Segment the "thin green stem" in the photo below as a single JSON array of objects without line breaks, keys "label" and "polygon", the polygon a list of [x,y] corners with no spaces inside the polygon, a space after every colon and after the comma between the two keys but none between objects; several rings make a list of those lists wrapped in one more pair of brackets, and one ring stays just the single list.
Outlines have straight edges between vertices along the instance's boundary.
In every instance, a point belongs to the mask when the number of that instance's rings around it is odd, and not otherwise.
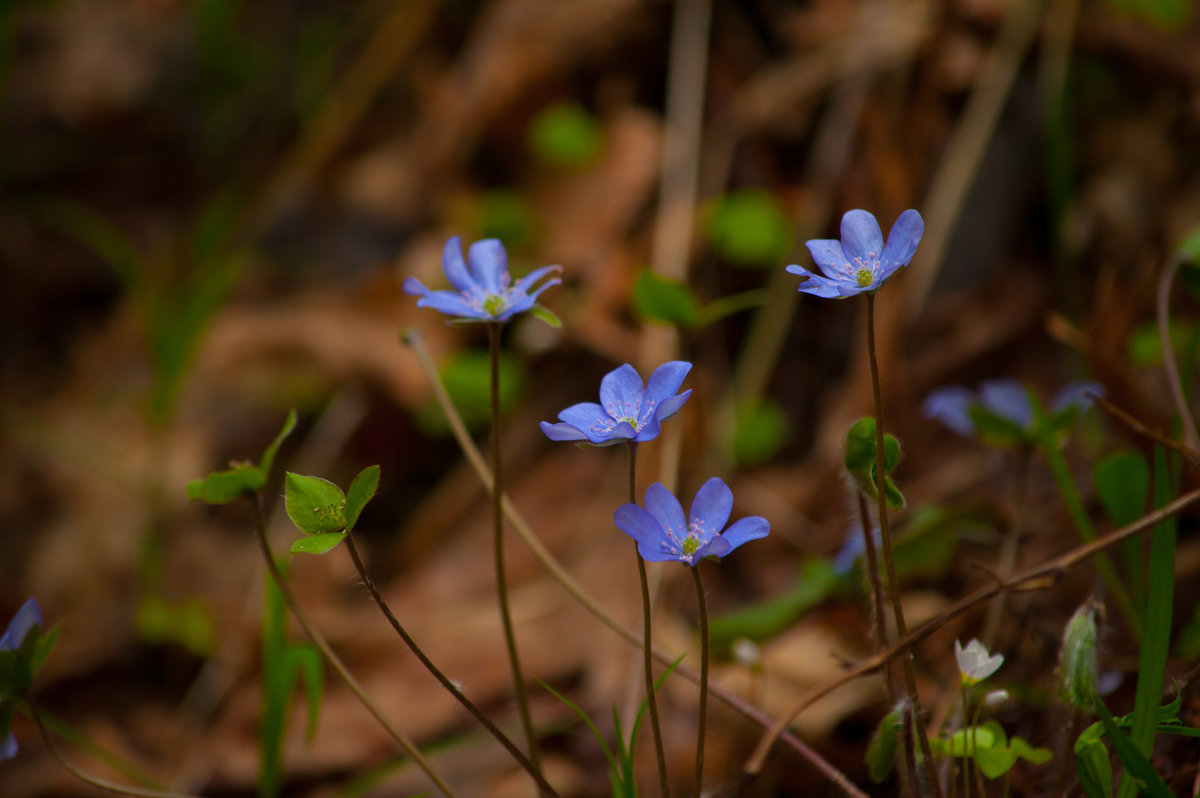
[{"label": "thin green stem", "polygon": [[1185,444],[1193,450],[1200,449],[1200,438],[1183,390],[1170,334],[1170,320],[1169,307],[1170,291],[1174,276],[1180,267],[1186,262],[1184,256],[1176,255],[1170,261],[1160,278],[1157,292],[1156,313],[1164,364],[1164,371],[1167,377],[1169,388],[1183,427]]},{"label": "thin green stem", "polygon": [[[876,349],[875,332],[874,293],[867,293],[867,335],[868,353],[876,427],[876,485],[878,518],[884,562],[887,570],[887,584],[890,602],[893,608],[898,639],[902,639],[908,634],[900,601],[891,543],[887,509],[884,428],[881,391]],[[901,657],[908,694],[916,722],[918,739],[922,749],[930,788],[935,796],[940,796],[940,789],[917,692],[911,653],[906,651]],[[919,781],[914,771],[913,775],[914,781]],[[919,788],[916,794],[921,795]]]},{"label": "thin green stem", "polygon": [[557,798],[557,794],[534,765],[516,745],[463,693],[461,689],[440,670],[423,651],[395,616],[370,576],[361,557],[352,535],[348,534],[344,541],[360,577],[371,596],[392,627],[424,666],[455,699],[489,732],[530,775],[537,782],[540,792],[549,798]]},{"label": "thin green stem", "polygon": [[696,758],[696,797],[700,797],[702,793],[704,750],[706,731],[709,656],[709,635],[707,602],[699,570],[699,562],[691,568],[699,606],[700,642],[701,650],[699,696],[699,711]]},{"label": "thin green stem", "polygon": [[[662,798],[669,798],[665,753],[657,704],[653,668],[652,635],[652,610],[646,566],[634,541],[634,550],[639,572],[643,613],[643,667],[648,706],[655,748],[660,787]],[[636,504],[636,442],[630,441],[627,445],[629,455],[628,490],[630,503]]]},{"label": "thin green stem", "polygon": [[516,699],[529,750],[529,757],[538,773],[541,768],[536,736],[529,708],[524,678],[521,667],[509,607],[504,551],[502,498],[503,494],[501,440],[500,383],[500,329],[502,325],[498,323],[488,323],[490,370],[490,403],[492,434],[491,439],[491,463],[493,476],[492,499],[494,554],[498,599],[506,646],[512,674]]},{"label": "thin green stem", "polygon": [[274,559],[266,533],[266,525],[259,497],[257,494],[251,498],[255,516],[255,524],[259,545],[269,573],[289,609],[306,633],[363,706],[370,712],[393,739],[448,798],[455,798],[456,794],[434,769],[415,744],[405,735],[396,729],[367,695],[365,691],[300,607]]}]

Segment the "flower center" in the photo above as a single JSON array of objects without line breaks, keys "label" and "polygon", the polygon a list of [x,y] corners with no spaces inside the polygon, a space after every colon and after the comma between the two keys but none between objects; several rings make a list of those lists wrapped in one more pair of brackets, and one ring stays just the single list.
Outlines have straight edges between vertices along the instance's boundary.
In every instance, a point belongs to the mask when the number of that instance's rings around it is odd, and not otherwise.
[{"label": "flower center", "polygon": [[870,285],[873,280],[873,273],[869,270],[864,268],[858,270],[855,276],[858,284],[862,287],[866,287]]},{"label": "flower center", "polygon": [[504,310],[506,306],[506,302],[503,296],[495,294],[488,294],[483,301],[483,308],[489,315],[496,316],[500,315]]},{"label": "flower center", "polygon": [[700,540],[695,534],[689,534],[687,538],[683,541],[682,548],[682,553],[689,558],[697,551],[700,546]]}]

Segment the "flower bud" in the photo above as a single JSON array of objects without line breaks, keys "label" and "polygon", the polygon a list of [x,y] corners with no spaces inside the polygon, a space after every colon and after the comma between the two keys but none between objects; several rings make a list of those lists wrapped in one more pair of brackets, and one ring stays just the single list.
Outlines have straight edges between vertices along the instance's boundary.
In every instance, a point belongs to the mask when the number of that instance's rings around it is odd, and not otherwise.
[{"label": "flower bud", "polygon": [[1098,605],[1089,600],[1079,607],[1069,621],[1064,632],[1058,671],[1059,681],[1059,694],[1062,701],[1077,710],[1090,710],[1094,705],[1097,693],[1096,688],[1096,646],[1098,626],[1096,617]]}]

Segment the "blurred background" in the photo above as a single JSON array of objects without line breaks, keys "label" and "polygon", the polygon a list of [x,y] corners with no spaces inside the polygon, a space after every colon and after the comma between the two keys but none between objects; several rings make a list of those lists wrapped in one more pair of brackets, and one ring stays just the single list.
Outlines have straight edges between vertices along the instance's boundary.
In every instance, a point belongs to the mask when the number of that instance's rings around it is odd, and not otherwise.
[{"label": "blurred background", "polygon": [[[687,497],[714,474],[734,488],[736,516],[767,516],[772,536],[704,570],[714,615],[748,612],[717,630],[714,678],[773,715],[869,651],[869,623],[854,578],[827,567],[858,521],[839,463],[845,429],[871,407],[862,303],[801,296],[786,264],[811,265],[804,240],[836,237],[844,210],[867,208],[886,230],[904,208],[920,209],[927,228],[916,258],[877,298],[886,426],[903,441],[906,613],[916,623],[987,580],[1007,516],[1012,459],[921,418],[920,402],[936,386],[1016,376],[1048,398],[1070,379],[1098,378],[1115,402],[1154,428],[1172,424],[1153,321],[1154,286],[1169,254],[1200,220],[1200,28],[1190,0],[746,0],[443,0],[336,2],[329,0],[8,0],[0,5],[0,620],[33,594],[63,635],[37,686],[41,703],[83,737],[64,745],[73,760],[106,777],[216,796],[404,796],[429,787],[331,673],[309,741],[303,683],[286,693],[281,776],[272,788],[259,778],[264,669],[280,651],[264,644],[265,590],[248,507],[189,504],[183,485],[234,460],[256,460],[293,407],[301,419],[278,464],[345,485],[364,465],[381,464],[382,486],[357,527],[374,576],[413,635],[478,704],[519,737],[495,604],[486,495],[465,463],[403,331],[416,329],[479,442],[486,442],[487,338],[478,326],[451,326],[398,289],[407,275],[444,289],[440,250],[449,236],[502,238],[514,273],[561,263],[565,283],[542,296],[564,327],[524,317],[505,328],[503,441],[510,496],[568,571],[631,629],[640,624],[636,569],[610,514],[625,498],[625,452],[551,444],[536,427],[573,402],[595,401],[601,376],[626,361],[647,375],[665,359],[692,360],[692,399],[659,440],[641,447],[640,488],[660,479]],[[416,663],[385,625],[341,549],[323,557],[291,557],[291,582],[305,607],[394,722],[421,743],[464,796],[530,796],[533,786]],[[614,703],[627,719],[639,682],[634,650],[575,603],[514,536],[508,551],[517,633],[527,673],[572,698],[610,736]],[[1050,795],[1057,767],[1074,768],[1050,696],[1058,635],[1093,579],[1081,570],[1052,591],[1013,598],[995,642],[1026,701],[1002,717],[1013,732],[1055,751],[1055,766],[1014,770],[1014,793]],[[862,755],[885,701],[876,680],[860,680],[800,717],[800,736],[869,791]],[[608,795],[606,763],[597,743],[564,703],[531,685],[549,779],[567,796]],[[0,765],[0,794],[13,797],[96,795],[57,764],[26,717],[16,720],[20,755]],[[1076,541],[1043,463],[1032,463],[1021,564],[1036,564]],[[935,719],[956,696],[952,640],[977,635],[982,613],[959,617],[917,650],[922,694]],[[695,655],[696,600],[681,568],[659,569],[657,643]],[[662,700],[675,790],[690,790],[697,692],[687,681],[670,680]],[[712,704],[707,769],[714,787],[731,779],[759,736],[758,727]],[[758,795],[827,795],[837,790],[796,753],[776,752]],[[1086,496],[1089,458],[1145,443],[1094,414],[1067,448]],[[1179,549],[1178,625],[1184,629],[1195,604],[1200,545],[1185,533]],[[1195,285],[1173,297],[1180,347],[1195,339]],[[1111,669],[1135,668],[1119,627],[1109,635]],[[298,534],[277,511],[271,537],[281,555]],[[277,473],[264,493],[276,505],[282,491]]]}]

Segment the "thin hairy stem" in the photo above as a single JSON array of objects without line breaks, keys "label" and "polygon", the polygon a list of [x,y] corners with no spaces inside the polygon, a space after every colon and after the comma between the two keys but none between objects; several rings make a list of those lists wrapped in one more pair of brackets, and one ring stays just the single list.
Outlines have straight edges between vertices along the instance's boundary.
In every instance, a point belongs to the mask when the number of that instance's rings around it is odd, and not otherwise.
[{"label": "thin hairy stem", "polygon": [[[665,754],[657,705],[653,667],[652,636],[652,608],[646,567],[635,542],[634,547],[635,558],[638,566],[642,600],[643,618],[643,668],[648,707],[654,741],[661,796],[665,798],[669,796]],[[628,482],[629,502],[636,504],[636,442],[630,441],[627,445],[629,457]]]},{"label": "thin hairy stem", "polygon": [[313,642],[356,697],[396,742],[447,797],[452,798],[456,795],[408,737],[396,729],[366,694],[364,690],[322,635],[311,622],[299,605],[276,563],[267,538],[266,527],[259,496],[255,494],[250,501],[254,509],[255,527],[261,552],[268,570],[290,611]]},{"label": "thin hairy stem", "polygon": [[347,535],[344,541],[360,578],[375,602],[393,628],[419,660],[451,695],[491,734],[530,775],[537,782],[540,792],[549,798],[557,798],[557,793],[546,781],[540,772],[518,747],[463,693],[461,689],[432,662],[398,620],[381,594],[368,572],[351,535]]},{"label": "thin hairy stem", "polygon": [[707,603],[698,563],[691,568],[699,606],[700,642],[701,650],[699,696],[699,710],[696,761],[696,797],[700,798],[702,792],[704,749],[706,730],[709,660],[709,636]]},{"label": "thin hairy stem", "polygon": [[145,798],[197,798],[191,794],[140,788],[119,784],[90,774],[80,768],[65,757],[54,742],[42,719],[42,711],[29,696],[24,698],[29,707],[31,715],[47,748],[55,759],[69,772],[77,778],[90,785],[106,791]]},{"label": "thin hairy stem", "polygon": [[493,481],[491,496],[492,500],[494,555],[498,599],[507,652],[513,679],[514,689],[521,719],[529,750],[529,757],[538,773],[541,768],[536,736],[529,709],[525,683],[521,667],[510,614],[504,554],[502,496],[503,485],[502,474],[499,350],[501,323],[488,323],[490,370],[491,454]]},{"label": "thin hairy stem", "polygon": [[1174,276],[1185,260],[1182,256],[1176,255],[1170,260],[1159,281],[1156,306],[1157,322],[1163,355],[1164,369],[1173,399],[1183,427],[1185,444],[1193,451],[1200,450],[1200,441],[1198,437],[1196,425],[1185,398],[1170,336],[1169,318],[1169,307],[1170,291]]},{"label": "thin hairy stem", "polygon": [[[894,614],[898,638],[903,638],[907,631],[900,599],[891,545],[887,508],[884,427],[881,391],[875,339],[875,295],[870,292],[867,296],[867,341],[875,419],[876,441],[876,486],[878,519],[884,563],[887,571],[887,585]],[[920,704],[910,652],[901,658],[909,698],[916,721],[918,742],[921,746],[931,790],[940,797],[940,790]],[[912,775],[915,782],[919,782],[915,770]],[[916,794],[921,795],[918,788]]]}]

